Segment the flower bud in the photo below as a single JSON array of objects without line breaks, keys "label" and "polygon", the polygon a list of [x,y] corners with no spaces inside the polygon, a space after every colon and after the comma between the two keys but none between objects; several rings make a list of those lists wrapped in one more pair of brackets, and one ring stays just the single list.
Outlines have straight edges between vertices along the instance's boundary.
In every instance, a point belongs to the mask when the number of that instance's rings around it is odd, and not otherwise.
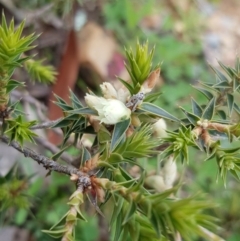
[{"label": "flower bud", "polygon": [[108,82],[104,82],[104,83],[100,85],[101,90],[104,97],[104,98],[109,99],[117,99],[117,92],[113,86],[113,85]]},{"label": "flower bud", "polygon": [[130,118],[131,112],[121,101],[113,99],[106,99],[102,97],[93,96],[88,94],[85,96],[85,100],[88,106],[98,112],[98,116],[97,119],[102,123],[113,125],[117,123],[127,119]]},{"label": "flower bud", "polygon": [[163,168],[161,169],[160,176],[161,174],[165,183],[166,187],[170,188],[172,187],[177,175],[177,167],[176,162],[172,156],[170,156],[166,161],[164,164]]},{"label": "flower bud", "polygon": [[148,93],[152,91],[152,90],[155,86],[159,78],[160,70],[160,68],[159,68],[155,70],[150,73],[147,79],[144,83],[141,88],[141,92],[146,93]]},{"label": "flower bud", "polygon": [[155,123],[153,125],[153,129],[157,137],[158,137],[162,138],[167,136],[167,131],[166,133],[167,126],[165,120],[161,118],[162,119],[160,119]]},{"label": "flower bud", "polygon": [[136,127],[142,126],[141,125],[141,121],[140,121],[138,116],[136,115],[132,115],[131,122],[132,125]]}]

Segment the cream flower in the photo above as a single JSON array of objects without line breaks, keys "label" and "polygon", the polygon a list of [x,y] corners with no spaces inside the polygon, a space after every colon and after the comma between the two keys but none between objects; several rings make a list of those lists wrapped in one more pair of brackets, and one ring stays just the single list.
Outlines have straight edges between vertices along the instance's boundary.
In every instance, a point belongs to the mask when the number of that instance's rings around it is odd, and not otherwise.
[{"label": "cream flower", "polygon": [[97,119],[101,122],[106,124],[113,125],[124,120],[129,119],[131,114],[131,110],[126,107],[121,101],[114,99],[106,99],[102,97],[93,96],[93,95],[88,94],[85,96],[85,100],[88,106],[98,112],[98,116]]},{"label": "cream flower", "polygon": [[117,92],[113,86],[113,85],[107,82],[104,82],[104,83],[100,85],[101,90],[104,97],[104,98],[109,99],[117,99],[118,95]]},{"label": "cream flower", "polygon": [[167,131],[166,133],[167,126],[165,120],[161,118],[162,119],[160,119],[155,123],[153,125],[153,129],[157,137],[161,137],[162,138],[167,136]]}]

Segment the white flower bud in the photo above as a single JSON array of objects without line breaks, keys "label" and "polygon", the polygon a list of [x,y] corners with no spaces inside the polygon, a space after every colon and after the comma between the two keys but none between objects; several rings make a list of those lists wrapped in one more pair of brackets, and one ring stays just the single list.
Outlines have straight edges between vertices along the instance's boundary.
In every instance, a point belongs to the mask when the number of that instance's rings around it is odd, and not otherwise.
[{"label": "white flower bud", "polygon": [[163,178],[165,184],[167,188],[171,188],[176,178],[177,174],[177,167],[176,162],[172,156],[170,156],[165,162],[163,168],[161,170],[160,174]]},{"label": "white flower bud", "polygon": [[100,85],[101,90],[104,97],[104,98],[109,99],[117,99],[117,92],[113,86],[113,85],[108,82],[104,82],[104,83]]},{"label": "white flower bud", "polygon": [[101,122],[107,124],[113,125],[117,123],[127,119],[130,118],[131,112],[121,101],[114,99],[106,99],[102,97],[93,96],[88,94],[85,96],[85,100],[88,106],[98,112],[98,116],[97,119]]},{"label": "white flower bud", "polygon": [[156,137],[160,137],[162,138],[167,136],[167,131],[166,133],[167,126],[165,120],[161,118],[162,119],[160,119],[155,123],[153,125],[153,129],[155,133],[158,136]]}]

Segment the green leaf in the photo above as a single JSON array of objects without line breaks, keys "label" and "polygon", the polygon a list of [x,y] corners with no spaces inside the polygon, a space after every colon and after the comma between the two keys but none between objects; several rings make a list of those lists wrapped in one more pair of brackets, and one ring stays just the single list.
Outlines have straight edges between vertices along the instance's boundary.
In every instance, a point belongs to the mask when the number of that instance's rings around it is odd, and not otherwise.
[{"label": "green leaf", "polygon": [[137,208],[137,204],[132,200],[131,200],[126,214],[124,219],[122,223],[122,225],[124,225],[131,219],[135,212]]},{"label": "green leaf", "polygon": [[6,93],[8,94],[9,93],[16,88],[21,86],[22,88],[24,85],[24,83],[23,83],[12,79],[8,81],[6,88]]},{"label": "green leaf", "polygon": [[159,219],[158,214],[154,212],[156,211],[152,210],[152,214],[150,219],[151,223],[153,226],[153,228],[155,229],[158,239],[161,235],[161,233]]},{"label": "green leaf", "polygon": [[153,104],[149,103],[147,103],[143,102],[140,107],[139,109],[149,113],[150,114],[152,114],[156,116],[168,119],[172,121],[179,122],[180,120],[163,109]]},{"label": "green leaf", "polygon": [[215,88],[221,88],[226,89],[227,88],[231,88],[231,87],[227,81],[222,81],[224,82],[220,82],[212,86]]},{"label": "green leaf", "polygon": [[61,128],[71,125],[73,121],[68,119],[63,119],[61,120],[57,123],[50,128]]},{"label": "green leaf", "polygon": [[58,152],[59,153],[54,154],[51,158],[52,160],[56,161],[59,159],[57,158],[61,158],[60,157],[64,151],[68,148],[70,147],[68,146],[65,147]]},{"label": "green leaf", "polygon": [[199,117],[191,113],[186,111],[186,110],[181,107],[180,108],[186,116],[187,118],[190,122],[191,123],[194,125],[198,124],[197,123],[198,120],[199,122],[200,118]]},{"label": "green leaf", "polygon": [[125,133],[127,130],[130,124],[130,119],[127,119],[127,120],[117,123],[114,127],[113,133],[112,136],[110,150],[113,151],[117,146],[125,135]]},{"label": "green leaf", "polygon": [[43,233],[47,233],[49,235],[54,238],[60,238],[64,235],[63,234],[67,232],[67,228],[61,228],[63,229],[55,230],[42,230]]},{"label": "green leaf", "polygon": [[134,225],[128,225],[128,229],[130,234],[131,240],[132,241],[137,241],[141,240],[139,236],[140,236],[140,230],[141,228],[139,223],[137,222],[136,221]]},{"label": "green leaf", "polygon": [[202,115],[202,119],[212,120],[211,119],[213,118],[215,109],[215,102],[216,100],[214,96],[205,108]]},{"label": "green leaf", "polygon": [[[227,77],[223,74],[217,69],[210,65],[210,66],[219,78],[221,81],[222,82],[228,82],[228,81]],[[225,70],[224,66],[225,68],[224,64],[223,66],[220,62],[218,62],[223,69]]]},{"label": "green leaf", "polygon": [[145,179],[146,173],[147,172],[143,171],[140,178],[139,179],[138,181],[137,179],[137,183],[128,189],[128,193],[133,193],[131,192],[139,191],[139,190],[143,185]]},{"label": "green leaf", "polygon": [[238,182],[240,179],[240,177],[237,171],[235,170],[230,170],[231,173],[236,179]]},{"label": "green leaf", "polygon": [[33,82],[36,80],[39,82],[46,84],[52,83],[56,80],[55,79],[57,73],[52,65],[43,65],[44,60],[39,60],[27,59],[29,60],[25,61],[25,65],[24,65],[30,75]]},{"label": "green leaf", "polygon": [[232,113],[234,106],[234,96],[233,95],[228,93],[227,96],[227,102],[228,106],[229,116],[233,115],[232,114]]},{"label": "green leaf", "polygon": [[71,110],[67,110],[68,113],[74,114],[89,115],[89,114],[92,115],[97,115],[97,112],[87,107],[85,107],[83,108]]},{"label": "green leaf", "polygon": [[56,99],[57,100],[52,102],[54,103],[58,106],[64,111],[69,111],[73,109],[70,105],[67,104],[65,100],[64,100],[60,97],[54,94],[54,96]]},{"label": "green leaf", "polygon": [[144,102],[150,102],[151,103],[155,101],[159,98],[162,93],[163,92],[155,92],[157,93],[153,93],[146,95],[145,99],[144,97]]},{"label": "green leaf", "polygon": [[112,241],[118,241],[119,238],[123,230],[122,225],[121,225],[123,220],[122,213],[123,212],[120,212],[116,220],[115,231],[114,240]]},{"label": "green leaf", "polygon": [[70,90],[70,98],[72,102],[72,104],[74,108],[74,109],[78,109],[83,108],[83,106],[79,99],[78,98],[70,88],[69,92]]},{"label": "green leaf", "polygon": [[100,129],[97,134],[98,140],[98,141],[100,144],[109,143],[111,139],[111,133],[105,128],[106,127],[102,125],[100,128]]},{"label": "green leaf", "polygon": [[81,165],[82,165],[87,161],[91,159],[91,155],[87,149],[82,145],[81,161]]},{"label": "green leaf", "polygon": [[120,154],[116,153],[111,153],[110,157],[106,160],[111,164],[115,164],[119,163],[123,161],[123,158]]},{"label": "green leaf", "polygon": [[192,104],[192,109],[195,116],[201,117],[202,115],[203,110],[202,109],[200,105],[192,98],[191,100]]},{"label": "green leaf", "polygon": [[236,71],[232,68],[230,67],[228,67],[221,62],[219,61],[218,63],[228,76],[231,78],[235,75],[237,75]]},{"label": "green leaf", "polygon": [[239,106],[235,103],[234,104],[234,108],[237,113],[240,114],[240,110]]},{"label": "green leaf", "polygon": [[196,86],[191,86],[206,96],[209,100],[213,98],[213,94],[209,91],[203,88]]},{"label": "green leaf", "polygon": [[126,68],[129,74],[134,85],[136,85],[138,82],[134,75],[133,74],[130,68],[125,64],[125,68]]},{"label": "green leaf", "polygon": [[117,77],[120,81],[129,91],[132,96],[134,93],[134,88],[128,83],[124,80],[119,77]]},{"label": "green leaf", "polygon": [[110,227],[114,225],[113,224],[117,218],[122,209],[124,201],[126,201],[121,197],[119,197],[117,202],[114,208],[113,209],[113,210],[110,222]]},{"label": "green leaf", "polygon": [[217,114],[224,120],[228,119],[227,118],[227,116],[224,110],[217,110]]}]

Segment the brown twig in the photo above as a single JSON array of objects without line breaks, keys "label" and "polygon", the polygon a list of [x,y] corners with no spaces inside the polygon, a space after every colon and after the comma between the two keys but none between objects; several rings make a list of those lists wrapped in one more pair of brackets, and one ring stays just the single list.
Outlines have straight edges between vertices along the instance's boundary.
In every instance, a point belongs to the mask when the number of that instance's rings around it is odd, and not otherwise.
[{"label": "brown twig", "polygon": [[85,188],[87,188],[91,185],[91,181],[89,176],[85,173],[82,172],[76,168],[68,166],[62,165],[42,155],[37,153],[30,149],[25,147],[21,147],[19,143],[15,141],[10,142],[9,138],[6,136],[0,136],[0,139],[5,143],[22,153],[23,153],[25,157],[29,157],[33,160],[44,166],[48,170],[66,174],[70,176],[74,174],[78,176],[78,178],[77,182]]},{"label": "brown twig", "polygon": [[59,118],[59,119],[51,121],[47,121],[33,126],[30,128],[31,130],[40,129],[47,129],[53,126],[62,120],[62,118]]}]

